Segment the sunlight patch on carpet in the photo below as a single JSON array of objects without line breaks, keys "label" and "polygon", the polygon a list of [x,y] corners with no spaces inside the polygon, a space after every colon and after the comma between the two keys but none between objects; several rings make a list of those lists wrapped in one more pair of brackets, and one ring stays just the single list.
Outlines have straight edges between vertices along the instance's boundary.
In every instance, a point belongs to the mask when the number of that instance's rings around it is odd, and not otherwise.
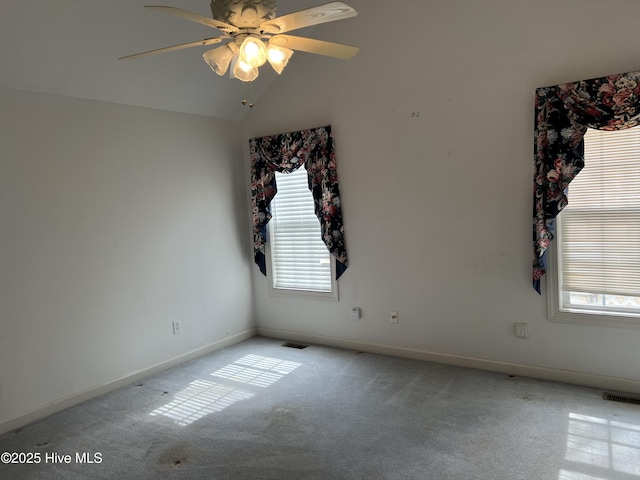
[{"label": "sunlight patch on carpet", "polygon": [[[640,426],[601,418],[572,413],[569,417],[565,459],[571,462],[599,468],[604,472],[608,470],[640,477]],[[559,480],[601,480],[596,477],[592,477],[573,472],[561,470]]]}]

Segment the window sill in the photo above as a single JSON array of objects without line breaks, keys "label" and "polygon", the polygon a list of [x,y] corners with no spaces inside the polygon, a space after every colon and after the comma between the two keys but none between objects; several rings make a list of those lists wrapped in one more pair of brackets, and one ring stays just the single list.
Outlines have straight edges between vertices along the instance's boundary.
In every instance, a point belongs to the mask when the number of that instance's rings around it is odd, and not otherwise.
[{"label": "window sill", "polygon": [[[316,292],[304,290],[298,290],[274,288],[269,285],[269,293],[271,297],[290,298],[295,298],[313,300],[333,301],[338,303],[339,299],[337,288],[332,292]],[[267,279],[268,283],[270,283],[272,279]]]},{"label": "window sill", "polygon": [[611,327],[634,328],[640,328],[640,315],[634,315],[611,312],[606,314],[591,310],[568,309],[566,310],[557,310],[550,312],[549,320],[553,322],[578,324],[600,326]]}]

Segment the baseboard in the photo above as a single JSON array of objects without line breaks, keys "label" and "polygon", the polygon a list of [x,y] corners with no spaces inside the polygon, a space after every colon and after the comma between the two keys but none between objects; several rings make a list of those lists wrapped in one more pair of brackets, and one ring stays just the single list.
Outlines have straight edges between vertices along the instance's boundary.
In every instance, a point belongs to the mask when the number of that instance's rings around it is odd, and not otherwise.
[{"label": "baseboard", "polygon": [[270,328],[258,327],[257,334],[261,336],[348,349],[367,352],[421,360],[512,375],[584,386],[618,392],[625,392],[640,394],[640,381],[636,380],[544,367],[527,365],[425,351],[401,347],[370,343],[333,337]]},{"label": "baseboard", "polygon": [[0,435],[7,432],[20,428],[70,407],[77,405],[96,397],[100,396],[149,376],[156,374],[202,356],[251,338],[256,335],[256,329],[252,328],[218,341],[209,344],[166,361],[132,373],[103,385],[93,387],[57,400],[47,405],[15,418],[0,422]]}]

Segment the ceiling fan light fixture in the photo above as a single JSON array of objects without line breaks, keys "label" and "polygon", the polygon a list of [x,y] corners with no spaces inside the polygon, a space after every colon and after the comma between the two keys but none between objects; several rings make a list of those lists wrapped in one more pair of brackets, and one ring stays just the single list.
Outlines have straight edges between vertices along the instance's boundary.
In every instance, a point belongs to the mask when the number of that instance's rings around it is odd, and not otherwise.
[{"label": "ceiling fan light fixture", "polygon": [[244,82],[250,82],[254,80],[258,77],[259,72],[257,67],[249,65],[242,60],[242,58],[238,57],[235,63],[233,70],[233,75],[240,80]]},{"label": "ceiling fan light fixture", "polygon": [[227,43],[226,45],[213,49],[209,50],[203,54],[203,59],[217,75],[222,76],[226,73],[233,57],[234,57],[235,53]]},{"label": "ceiling fan light fixture", "polygon": [[270,43],[267,50],[267,58],[269,62],[275,71],[280,75],[284,69],[287,65],[289,60],[293,54],[293,50],[275,45]]},{"label": "ceiling fan light fixture", "polygon": [[303,37],[293,36],[285,33],[295,30],[344,19],[358,15],[354,9],[342,2],[333,2],[305,9],[280,17],[276,16],[276,0],[211,0],[212,18],[171,6],[145,5],[147,9],[175,16],[219,30],[224,35],[152,50],[119,58],[126,60],[193,47],[210,45],[228,41],[225,45],[209,50],[203,54],[203,59],[217,75],[222,76],[228,71],[231,78],[236,78],[244,82],[251,82],[259,76],[258,68],[268,61],[278,74],[282,73],[294,51],[300,51],[347,60],[351,58],[359,52],[357,47]]},{"label": "ceiling fan light fixture", "polygon": [[253,67],[261,67],[267,60],[267,48],[262,40],[256,36],[250,35],[243,40],[239,50],[239,57],[244,63]]}]

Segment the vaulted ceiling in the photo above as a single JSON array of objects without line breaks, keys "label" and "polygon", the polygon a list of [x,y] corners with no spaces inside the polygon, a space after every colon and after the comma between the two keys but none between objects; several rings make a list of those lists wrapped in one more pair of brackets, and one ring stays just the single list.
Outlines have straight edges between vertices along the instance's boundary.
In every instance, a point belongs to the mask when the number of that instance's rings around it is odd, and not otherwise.
[{"label": "vaulted ceiling", "polygon": [[[199,47],[128,61],[119,61],[117,57],[153,49],[218,36],[219,31],[183,19],[144,9],[145,4],[170,5],[211,17],[209,0],[169,0],[160,2],[145,0],[0,0],[0,86],[202,115],[239,121],[248,109],[240,103],[243,97],[252,94],[254,99],[259,99],[278,76],[268,67],[261,68],[259,77],[252,85],[252,92],[248,92],[248,86],[237,80],[215,75],[202,59],[202,54],[211,47]],[[282,15],[328,2],[324,0],[277,0],[277,14]],[[295,32],[313,36],[313,29],[303,29]]]}]

